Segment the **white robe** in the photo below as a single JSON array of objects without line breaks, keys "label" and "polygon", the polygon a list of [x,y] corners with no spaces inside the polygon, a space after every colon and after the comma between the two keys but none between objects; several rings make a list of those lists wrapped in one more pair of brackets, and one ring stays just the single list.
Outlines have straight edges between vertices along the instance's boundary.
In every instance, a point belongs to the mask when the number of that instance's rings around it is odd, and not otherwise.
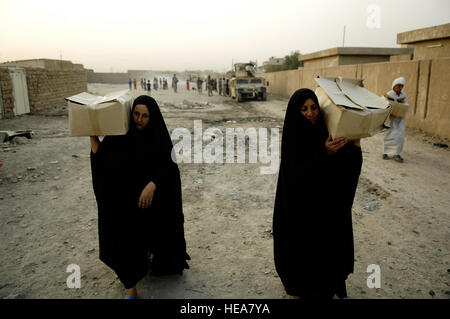
[{"label": "white robe", "polygon": [[[397,117],[390,115],[390,128],[387,132],[384,138],[383,150],[383,154],[394,155],[400,155],[403,148],[404,141],[405,127],[405,118]],[[408,103],[408,99],[406,95],[403,91],[398,95],[392,90],[386,94],[397,102]],[[406,113],[410,112],[408,110]]]}]

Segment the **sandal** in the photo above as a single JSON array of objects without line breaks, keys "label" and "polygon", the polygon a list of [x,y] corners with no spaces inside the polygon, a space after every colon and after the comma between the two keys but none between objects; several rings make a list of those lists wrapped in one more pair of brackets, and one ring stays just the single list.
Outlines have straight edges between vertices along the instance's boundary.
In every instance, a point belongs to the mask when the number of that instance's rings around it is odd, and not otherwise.
[{"label": "sandal", "polygon": [[399,162],[403,162],[404,161],[402,157],[400,155],[396,155],[392,158],[396,161]]},{"label": "sandal", "polygon": [[383,161],[384,160],[390,159],[389,158],[387,154],[383,154],[382,157]]},{"label": "sandal", "polygon": [[124,299],[137,299],[137,298],[132,296],[126,295]]}]

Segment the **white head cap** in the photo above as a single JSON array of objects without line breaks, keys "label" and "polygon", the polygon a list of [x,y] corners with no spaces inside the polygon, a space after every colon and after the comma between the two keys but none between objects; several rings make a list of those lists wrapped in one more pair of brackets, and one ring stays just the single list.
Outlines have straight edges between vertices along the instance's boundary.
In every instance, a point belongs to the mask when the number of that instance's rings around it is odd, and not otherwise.
[{"label": "white head cap", "polygon": [[404,86],[405,86],[406,81],[404,77],[400,77],[398,78],[397,78],[393,81],[392,86],[393,89],[396,85],[400,84]]}]

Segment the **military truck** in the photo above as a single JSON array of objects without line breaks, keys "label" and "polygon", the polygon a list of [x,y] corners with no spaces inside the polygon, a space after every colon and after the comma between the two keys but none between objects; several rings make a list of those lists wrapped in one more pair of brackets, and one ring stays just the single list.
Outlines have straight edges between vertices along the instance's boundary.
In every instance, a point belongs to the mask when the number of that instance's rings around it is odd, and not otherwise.
[{"label": "military truck", "polygon": [[239,102],[249,99],[259,99],[265,101],[267,100],[267,95],[265,83],[265,79],[262,77],[256,76],[256,63],[251,62],[247,63],[234,63],[234,69],[232,72],[232,76],[229,82],[230,92],[231,97]]}]

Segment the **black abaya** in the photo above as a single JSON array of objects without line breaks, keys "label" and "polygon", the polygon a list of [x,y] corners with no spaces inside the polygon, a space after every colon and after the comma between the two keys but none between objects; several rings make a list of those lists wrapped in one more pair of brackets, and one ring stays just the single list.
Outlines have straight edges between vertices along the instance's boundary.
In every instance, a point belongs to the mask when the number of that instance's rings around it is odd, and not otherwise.
[{"label": "black abaya", "polygon": [[[186,251],[186,244],[184,236],[184,218],[182,210],[181,183],[178,165],[171,159],[172,142],[157,104],[151,97],[141,96],[134,101],[130,119],[130,129],[125,136],[108,136],[104,138],[95,154],[91,153],[91,164],[93,185],[98,207],[98,219],[100,260],[114,270],[126,288],[131,288],[146,275],[149,265],[155,275],[182,273],[183,269],[189,268],[187,262],[190,258]],[[150,121],[143,131],[138,131],[135,127],[132,114],[137,104],[146,104],[150,114]],[[152,180],[156,186],[151,206],[145,209],[138,207],[139,198],[143,189]],[[149,254],[153,256],[149,264]]]},{"label": "black abaya", "polygon": [[276,269],[288,294],[305,298],[331,298],[335,294],[341,297],[346,297],[345,280],[353,270],[353,240],[351,214],[351,209],[359,175],[362,160],[360,148],[350,143],[333,155],[328,156],[325,144],[328,132],[320,111],[315,126],[300,113],[300,108],[308,98],[312,98],[317,106],[320,106],[314,93],[308,89],[302,89],[295,92],[289,102],[286,112],[282,138],[281,160],[276,195],[273,220],[274,256]]}]

